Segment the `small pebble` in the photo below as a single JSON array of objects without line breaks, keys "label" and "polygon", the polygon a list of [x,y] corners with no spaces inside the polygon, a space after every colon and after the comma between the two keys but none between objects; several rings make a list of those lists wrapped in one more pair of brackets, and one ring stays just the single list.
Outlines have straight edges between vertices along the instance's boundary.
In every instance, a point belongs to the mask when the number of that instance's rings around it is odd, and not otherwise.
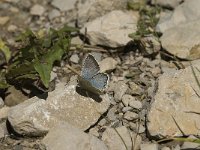
[{"label": "small pebble", "polygon": [[60,16],[62,14],[56,9],[51,10],[48,14],[48,18],[51,20],[55,18]]},{"label": "small pebble", "polygon": [[7,16],[1,17],[0,15],[0,25],[4,25],[11,19]]},{"label": "small pebble", "polygon": [[73,54],[70,58],[70,61],[77,64],[78,62],[79,64],[79,59],[80,59],[78,55],[77,54]]},{"label": "small pebble", "polygon": [[130,121],[131,121],[138,118],[138,114],[133,112],[127,111],[124,115],[124,119],[126,119]]},{"label": "small pebble", "polygon": [[44,7],[38,4],[35,4],[32,8],[31,6],[30,13],[32,15],[36,15],[40,16],[43,15],[43,14],[45,11]]},{"label": "small pebble", "polygon": [[102,72],[109,72],[115,69],[117,65],[118,64],[116,60],[111,57],[109,57],[104,59],[100,62],[99,63],[101,73]]},{"label": "small pebble", "polygon": [[146,143],[145,144],[141,144],[140,147],[141,150],[158,150],[158,144],[148,143],[150,144]]}]

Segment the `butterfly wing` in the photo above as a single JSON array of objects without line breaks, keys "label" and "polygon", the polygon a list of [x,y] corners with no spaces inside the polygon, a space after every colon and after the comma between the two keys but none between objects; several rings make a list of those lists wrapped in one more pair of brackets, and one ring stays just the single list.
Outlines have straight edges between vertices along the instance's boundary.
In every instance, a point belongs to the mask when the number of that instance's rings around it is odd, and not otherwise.
[{"label": "butterfly wing", "polygon": [[98,74],[98,73],[100,69],[98,64],[94,57],[95,56],[93,56],[90,54],[89,53],[83,62],[82,68],[81,75],[82,78],[87,80],[90,79],[97,74]]},{"label": "butterfly wing", "polygon": [[108,75],[103,73],[99,73],[97,74],[91,78],[89,82],[90,82],[93,87],[100,90],[101,92],[104,88],[105,89],[109,79]]}]

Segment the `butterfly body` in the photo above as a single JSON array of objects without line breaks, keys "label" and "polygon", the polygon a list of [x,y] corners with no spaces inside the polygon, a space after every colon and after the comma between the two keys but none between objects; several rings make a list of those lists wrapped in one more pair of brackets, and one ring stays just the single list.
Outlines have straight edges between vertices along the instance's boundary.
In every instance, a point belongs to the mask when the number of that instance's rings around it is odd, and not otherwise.
[{"label": "butterfly body", "polygon": [[79,83],[80,87],[86,90],[95,94],[103,94],[104,90],[106,87],[108,83],[109,78],[107,74],[98,72],[100,71],[100,70],[99,66],[97,62],[94,57],[90,54],[89,53],[85,59],[84,59],[82,67],[81,75],[79,77]]}]

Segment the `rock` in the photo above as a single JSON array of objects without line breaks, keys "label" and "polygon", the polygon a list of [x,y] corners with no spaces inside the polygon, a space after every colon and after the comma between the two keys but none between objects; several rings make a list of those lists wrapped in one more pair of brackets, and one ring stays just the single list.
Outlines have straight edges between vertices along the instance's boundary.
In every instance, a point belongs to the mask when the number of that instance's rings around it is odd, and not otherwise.
[{"label": "rock", "polygon": [[100,72],[109,72],[115,69],[116,69],[117,65],[118,62],[114,59],[112,57],[108,57],[99,62],[100,70]]},{"label": "rock", "polygon": [[122,97],[122,102],[125,106],[129,106],[130,101],[134,101],[136,99],[134,97],[128,94],[124,94]]},{"label": "rock", "polygon": [[127,4],[128,0],[122,0],[124,1],[118,0],[108,0],[110,1],[104,0],[89,0],[85,1],[79,1],[77,8],[78,10],[78,19],[77,17],[78,22],[78,26],[81,27],[82,27],[84,23],[91,21],[98,17],[100,17],[104,15],[113,10],[126,10],[127,8]]},{"label": "rock", "polygon": [[166,8],[174,8],[180,4],[181,0],[169,0],[165,1],[161,0],[151,0],[151,3],[154,5],[159,5]]},{"label": "rock", "polygon": [[115,121],[117,118],[116,114],[117,110],[116,106],[117,108],[117,105],[116,105],[111,108],[109,110],[107,114],[108,119],[111,121]]},{"label": "rock", "polygon": [[60,16],[62,14],[56,9],[51,10],[48,14],[48,18],[51,20],[55,18]]},{"label": "rock", "polygon": [[[187,150],[188,148],[188,150],[193,149],[195,149],[200,146],[200,144],[198,143],[191,142],[187,141],[189,142],[184,142],[182,146],[181,145],[181,149],[185,150],[183,149]],[[192,139],[196,140],[199,139],[192,135],[190,136],[186,139],[191,140]]]},{"label": "rock", "polygon": [[11,108],[9,112],[8,119],[11,125],[15,131],[19,134],[30,136],[40,136],[49,131],[49,129],[55,126],[55,124],[61,121],[65,121],[84,131],[88,129],[92,125],[96,123],[101,115],[106,112],[110,104],[109,100],[108,95],[102,95],[97,100],[97,97],[93,99],[89,97],[83,96],[76,92],[77,78],[73,78],[66,86],[64,82],[57,85],[54,91],[48,93],[48,97],[44,100],[37,97],[34,97],[16,106]]},{"label": "rock", "polygon": [[200,21],[199,20],[197,21],[193,21],[189,23],[182,24],[175,27],[169,29],[164,32],[163,35],[160,40],[164,49],[168,52],[180,58],[185,59],[192,60],[200,58],[200,35],[200,28],[197,27],[200,25]]},{"label": "rock", "polygon": [[54,149],[63,150],[88,150],[86,149],[95,150],[107,150],[107,148],[104,143],[97,138],[91,135],[85,133],[79,129],[74,127],[74,126],[67,123],[63,123],[59,125],[58,125],[51,129],[50,130],[49,132],[42,141],[46,147],[47,150],[56,150]]},{"label": "rock", "polygon": [[10,110],[10,107],[4,106],[4,107],[0,109],[0,121],[7,119],[9,110]]},{"label": "rock", "polygon": [[75,5],[76,1],[74,0],[53,0],[51,4],[55,7],[62,11],[67,11],[71,10],[75,8]]},{"label": "rock", "polygon": [[141,38],[141,41],[143,45],[140,49],[143,53],[145,57],[146,54],[146,56],[158,53],[160,51],[161,47],[161,45],[158,38],[152,35],[151,35],[149,36],[148,36]]},{"label": "rock", "polygon": [[[186,68],[175,72],[171,72],[165,73],[159,77],[158,85],[158,89],[154,98],[155,101],[153,102],[150,110],[148,116],[147,130],[148,130],[150,136],[160,138],[178,136],[182,136],[182,131],[186,135],[200,135],[199,129],[197,128],[200,124],[200,119],[198,115],[200,104],[199,98],[196,93],[200,94],[199,88],[195,80],[194,76],[192,72],[191,67]],[[200,64],[200,59],[194,63],[193,61],[193,66],[199,68]],[[177,126],[178,125],[182,130],[181,132]],[[190,126],[187,125],[190,124]]]},{"label": "rock", "polygon": [[130,122],[129,121],[129,125],[131,129],[135,131],[139,134],[144,133],[146,129],[141,123],[139,126],[139,127],[138,129],[138,125],[134,124],[136,123]]},{"label": "rock", "polygon": [[1,125],[3,124],[0,124],[0,139],[4,138],[5,136],[4,129]]},{"label": "rock", "polygon": [[162,148],[160,149],[162,150],[172,150],[168,147],[164,147]]},{"label": "rock", "polygon": [[142,95],[144,92],[144,90],[139,86],[135,83],[133,82],[129,82],[130,91],[128,92],[132,95]]},{"label": "rock", "polygon": [[89,130],[89,134],[95,136],[95,137],[99,137],[99,133],[98,130],[100,129],[93,127],[95,128],[92,128]]},{"label": "rock", "polygon": [[131,107],[138,110],[142,109],[142,103],[140,101],[136,100],[133,100],[129,102],[130,107]]},{"label": "rock", "polygon": [[6,96],[7,95],[5,98],[4,103],[5,101],[5,105],[10,106],[14,106],[18,104],[23,102],[29,98],[23,94],[22,91],[21,91],[17,89],[13,86],[11,86],[11,88],[10,86],[6,92]]},{"label": "rock", "polygon": [[130,121],[134,120],[138,118],[138,114],[134,112],[128,111],[124,114],[124,119],[128,120],[129,121]]},{"label": "rock", "polygon": [[[163,33],[165,31],[168,29],[169,29],[178,25],[184,25],[186,23],[193,22],[191,21],[199,20],[200,16],[200,8],[199,10],[200,5],[200,1],[198,0],[188,0],[186,1],[185,1],[175,9],[173,13],[171,12],[166,13],[162,13],[162,14],[158,23],[156,27],[156,30]],[[166,2],[168,1],[164,1],[162,2]]]},{"label": "rock", "polygon": [[76,47],[80,46],[80,47],[84,44],[82,40],[78,37],[73,37],[71,40],[71,45],[75,45]]},{"label": "rock", "polygon": [[127,36],[131,33],[135,33],[137,29],[138,13],[130,11],[131,12],[125,12],[118,10],[116,10],[96,19],[91,22],[86,23],[80,32],[83,34],[85,33],[85,28],[87,28],[87,35],[86,35],[89,40],[91,45],[101,45],[109,47],[120,47],[125,46],[128,42],[132,40],[132,39]]},{"label": "rock", "polygon": [[123,81],[119,81],[116,83],[115,84],[113,91],[114,89],[114,98],[116,102],[119,102],[122,98],[123,94],[124,95],[128,88],[128,85]]},{"label": "rock", "polygon": [[38,4],[35,4],[35,5],[31,7],[30,12],[31,15],[35,15],[42,16],[45,11],[44,7]]},{"label": "rock", "polygon": [[19,28],[17,26],[13,25],[9,25],[7,29],[9,32],[14,32]]},{"label": "rock", "polygon": [[2,98],[0,96],[0,109],[4,106],[4,102]]},{"label": "rock", "polygon": [[8,16],[0,16],[0,25],[5,25],[10,19]]},{"label": "rock", "polygon": [[70,61],[77,64],[79,63],[79,59],[80,59],[78,55],[77,54],[73,54],[70,58]]},{"label": "rock", "polygon": [[[128,130],[125,126],[120,126],[122,127],[114,128],[116,129],[107,127],[105,131],[103,132],[102,139],[106,145],[107,145],[108,149],[113,150],[127,150],[126,147],[130,150],[132,149],[132,144],[131,135]],[[125,144],[123,143],[124,140]],[[123,141],[122,140],[123,138]]]},{"label": "rock", "polygon": [[149,143],[151,144],[144,143],[146,144],[141,144],[140,147],[141,150],[158,150],[158,144]]}]

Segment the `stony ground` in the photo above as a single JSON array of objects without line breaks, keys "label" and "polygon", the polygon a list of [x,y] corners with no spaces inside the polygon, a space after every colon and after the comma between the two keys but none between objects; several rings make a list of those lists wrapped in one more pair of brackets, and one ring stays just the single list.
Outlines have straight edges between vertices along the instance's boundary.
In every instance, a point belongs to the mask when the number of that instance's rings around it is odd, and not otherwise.
[{"label": "stony ground", "polygon": [[[200,122],[199,113],[200,103],[199,99],[200,90],[191,67],[191,63],[199,79],[200,51],[199,47],[200,41],[199,32],[200,4],[199,0],[192,0],[183,2],[179,0],[173,0],[169,2],[152,0],[144,6],[145,0],[139,3],[130,1],[135,6],[146,7],[143,12],[136,8],[132,10],[127,9],[128,1],[114,0],[90,0],[86,1],[58,0],[41,1],[37,0],[2,0],[0,4],[0,36],[15,52],[17,45],[14,38],[27,28],[37,31],[42,29],[59,28],[67,23],[72,26],[80,28],[80,34],[86,36],[89,44],[77,36],[72,39],[72,46],[66,58],[62,61],[60,66],[55,66],[51,74],[51,80],[55,82],[55,90],[50,91],[46,100],[38,97],[29,98],[20,91],[12,87],[8,89],[5,97],[0,98],[0,149],[28,150],[35,149],[58,149],[62,150],[71,149],[87,149],[134,150],[138,149],[145,150],[159,150],[199,149],[199,144],[173,140],[159,141],[167,138],[182,137],[196,139],[200,136],[199,128]],[[77,89],[77,76],[70,68],[80,71],[82,60],[88,53],[92,54],[98,62],[101,72],[106,72],[110,78],[105,94],[98,97],[79,93]],[[128,36],[132,33],[139,36],[133,39]],[[157,19],[160,21],[151,21]]]}]

